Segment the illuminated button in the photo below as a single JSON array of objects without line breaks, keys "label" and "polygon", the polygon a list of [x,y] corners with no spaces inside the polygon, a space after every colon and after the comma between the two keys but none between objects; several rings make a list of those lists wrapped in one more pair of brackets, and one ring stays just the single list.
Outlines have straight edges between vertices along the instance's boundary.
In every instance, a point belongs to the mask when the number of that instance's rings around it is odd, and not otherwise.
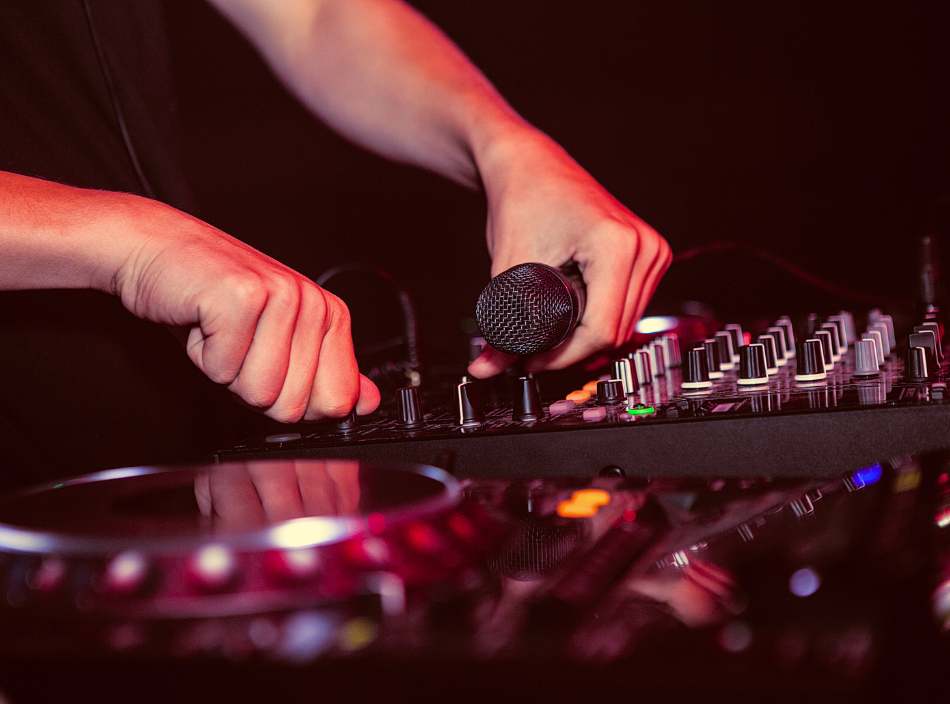
[{"label": "illuminated button", "polygon": [[610,503],[611,497],[607,491],[593,489],[574,491],[570,500],[559,502],[557,509],[558,516],[572,518],[581,518],[595,516],[600,507]]},{"label": "illuminated button", "polygon": [[65,562],[61,558],[48,556],[44,558],[38,568],[32,576],[30,582],[32,587],[43,592],[50,592],[55,590],[62,582],[67,570]]},{"label": "illuminated button", "polygon": [[549,412],[552,416],[567,413],[575,407],[575,402],[572,400],[562,400],[551,404],[549,407]]},{"label": "illuminated button", "polygon": [[219,545],[208,545],[197,552],[193,557],[190,565],[192,577],[200,586],[210,589],[224,588],[235,578],[237,571],[237,561],[235,555],[226,547]]},{"label": "illuminated button", "polygon": [[107,591],[116,594],[127,594],[135,592],[142,587],[148,577],[149,569],[148,563],[144,555],[137,551],[130,550],[120,553],[111,559],[106,568],[104,584]]},{"label": "illuminated button", "polygon": [[444,542],[436,531],[428,525],[423,523],[416,523],[406,527],[403,533],[406,541],[411,547],[420,552],[429,553],[440,551],[444,546]]},{"label": "illuminated button", "polygon": [[645,406],[639,403],[637,406],[626,409],[626,412],[631,415],[637,416],[642,415],[647,415],[655,413],[655,406]]},{"label": "illuminated button", "polygon": [[592,395],[596,393],[597,389],[598,380],[594,380],[587,383],[581,389],[589,394],[587,395]]},{"label": "illuminated button", "polygon": [[265,557],[265,565],[270,573],[283,579],[296,580],[302,580],[314,577],[321,571],[322,564],[321,559],[316,549],[311,547],[303,547],[290,549],[269,551]]},{"label": "illuminated button", "polygon": [[580,404],[585,402],[590,399],[591,393],[584,390],[577,390],[570,393],[566,396],[565,400],[574,402],[576,404]]},{"label": "illuminated button", "polygon": [[595,408],[584,409],[582,416],[584,421],[595,422],[602,420],[606,418],[607,412],[605,407],[595,407]]}]

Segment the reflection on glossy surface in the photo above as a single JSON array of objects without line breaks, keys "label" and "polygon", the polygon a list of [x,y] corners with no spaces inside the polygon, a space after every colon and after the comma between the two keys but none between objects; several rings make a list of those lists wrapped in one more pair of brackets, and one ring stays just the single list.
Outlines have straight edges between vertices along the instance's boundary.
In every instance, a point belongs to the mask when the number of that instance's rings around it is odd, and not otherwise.
[{"label": "reflection on glossy surface", "polygon": [[297,460],[262,461],[251,464],[223,465],[197,475],[194,485],[195,497],[202,516],[213,518],[217,527],[227,530],[241,530],[264,526],[273,523],[308,517],[350,515],[360,513],[360,464],[356,461],[337,460],[331,461]]}]

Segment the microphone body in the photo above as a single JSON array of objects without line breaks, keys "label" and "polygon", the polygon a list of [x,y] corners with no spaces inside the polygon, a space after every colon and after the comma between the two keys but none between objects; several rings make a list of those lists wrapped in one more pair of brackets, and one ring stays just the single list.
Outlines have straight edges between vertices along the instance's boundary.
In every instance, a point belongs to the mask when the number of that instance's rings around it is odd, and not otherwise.
[{"label": "microphone body", "polygon": [[576,265],[558,268],[538,263],[524,263],[511,268],[494,277],[480,294],[476,307],[476,321],[485,340],[498,351],[514,355],[531,355],[551,350],[563,342],[582,318],[586,302],[586,290],[579,270]]}]

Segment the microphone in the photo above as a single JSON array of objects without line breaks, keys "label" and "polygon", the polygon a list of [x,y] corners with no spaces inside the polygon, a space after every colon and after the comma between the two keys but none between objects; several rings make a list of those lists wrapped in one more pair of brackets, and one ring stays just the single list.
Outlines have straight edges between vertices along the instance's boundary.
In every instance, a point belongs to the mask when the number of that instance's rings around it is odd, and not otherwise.
[{"label": "microphone", "polygon": [[550,350],[562,343],[582,318],[586,302],[586,290],[579,270],[574,263],[558,268],[538,263],[526,263],[512,267],[493,278],[481,293],[476,306],[476,320],[483,337],[495,349],[511,355],[531,355]]}]

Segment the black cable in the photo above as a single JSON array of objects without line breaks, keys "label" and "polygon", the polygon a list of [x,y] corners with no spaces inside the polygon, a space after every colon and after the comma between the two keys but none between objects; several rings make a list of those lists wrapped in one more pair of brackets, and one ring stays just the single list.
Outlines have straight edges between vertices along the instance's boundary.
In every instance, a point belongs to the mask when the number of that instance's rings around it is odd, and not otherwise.
[{"label": "black cable", "polygon": [[[326,283],[339,274],[357,272],[374,274],[388,282],[396,291],[403,315],[405,342],[407,350],[409,367],[411,371],[419,371],[421,367],[419,352],[418,327],[417,318],[413,302],[409,294],[393,276],[381,268],[369,265],[357,263],[350,263],[331,268],[319,276],[314,282],[319,286],[324,287]],[[361,353],[375,352],[400,343],[403,339],[396,338],[361,350]]]},{"label": "black cable", "polygon": [[89,4],[89,0],[83,0],[83,5],[93,44],[114,110],[121,134],[134,169],[143,188],[145,193],[149,198],[156,199],[155,193],[142,168],[131,140],[130,134],[118,99],[112,75],[107,65],[98,35],[92,18],[92,14]]}]

